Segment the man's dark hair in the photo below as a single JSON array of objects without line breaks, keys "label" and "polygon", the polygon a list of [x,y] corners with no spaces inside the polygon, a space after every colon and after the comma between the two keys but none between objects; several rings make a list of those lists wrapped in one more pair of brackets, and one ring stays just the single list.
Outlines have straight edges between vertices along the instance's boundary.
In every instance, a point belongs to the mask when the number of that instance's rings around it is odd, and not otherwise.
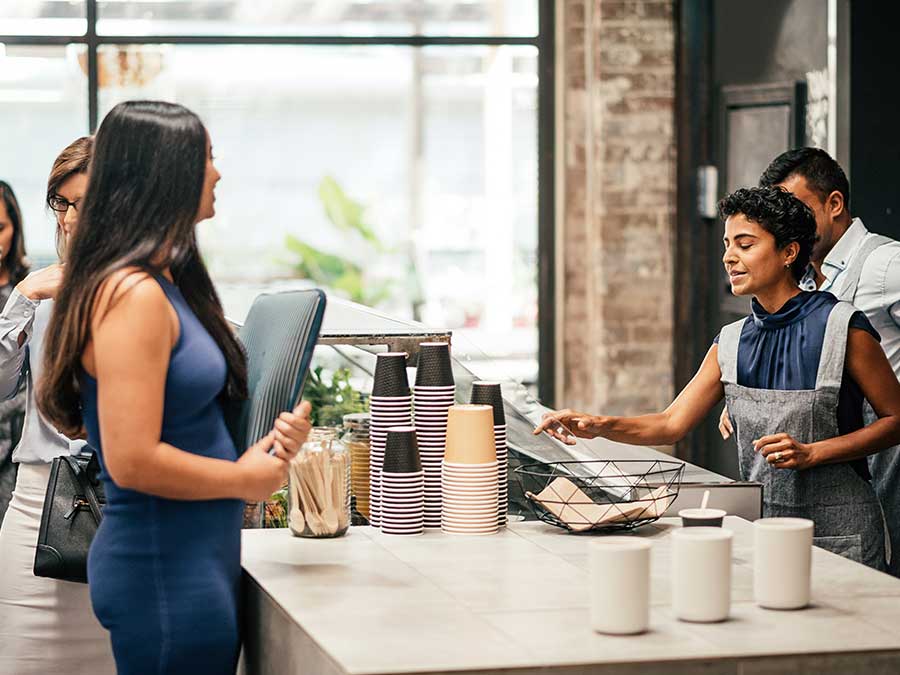
[{"label": "man's dark hair", "polygon": [[718,211],[723,222],[732,215],[742,214],[749,220],[757,223],[774,236],[777,249],[782,250],[790,243],[797,242],[800,248],[799,252],[791,267],[792,274],[798,282],[802,278],[809,264],[816,237],[816,223],[813,212],[803,202],[781,187],[755,187],[753,188],[742,188],[723,198],[718,205]]},{"label": "man's dark hair", "polygon": [[842,194],[846,212],[850,211],[850,188],[848,180],[840,164],[821,148],[806,147],[786,151],[774,159],[760,177],[759,183],[760,187],[770,187],[781,183],[795,175],[804,177],[809,188],[819,196],[823,203],[832,192],[837,191]]}]

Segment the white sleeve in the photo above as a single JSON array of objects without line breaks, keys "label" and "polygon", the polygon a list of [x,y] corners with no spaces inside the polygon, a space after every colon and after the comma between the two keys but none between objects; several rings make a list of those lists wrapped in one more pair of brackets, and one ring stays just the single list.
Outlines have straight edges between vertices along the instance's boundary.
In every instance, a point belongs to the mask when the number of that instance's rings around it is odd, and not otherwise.
[{"label": "white sleeve", "polygon": [[[14,395],[18,390],[19,383],[27,353],[26,348],[31,337],[35,311],[39,303],[31,300],[14,288],[0,315],[0,399],[5,399]],[[19,336],[24,333],[25,338],[19,346]]]},{"label": "white sleeve", "polygon": [[896,326],[900,329],[900,249],[890,257],[885,266],[883,275],[880,281],[881,289],[881,299],[880,304],[889,314]]}]

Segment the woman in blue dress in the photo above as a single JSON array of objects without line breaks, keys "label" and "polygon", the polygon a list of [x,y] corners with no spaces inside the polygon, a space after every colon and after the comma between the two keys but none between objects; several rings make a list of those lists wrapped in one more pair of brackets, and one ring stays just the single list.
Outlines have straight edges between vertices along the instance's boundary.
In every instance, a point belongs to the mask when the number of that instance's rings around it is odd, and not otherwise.
[{"label": "woman in blue dress", "polygon": [[235,671],[239,648],[238,605],[242,500],[263,500],[284,483],[288,462],[308,435],[308,404],[281,415],[266,438],[239,455],[223,419],[222,402],[247,396],[245,355],[225,320],[221,305],[198,251],[194,225],[214,214],[214,188],[220,177],[214,165],[209,138],[198,116],[178,105],[158,102],[125,102],[112,109],[98,131],[78,228],[70,242],[66,267],[46,337],[43,379],[39,386],[39,404],[47,419],[71,438],[86,430],[88,442],[99,452],[107,504],[88,559],[88,577],[93,610],[110,635],[118,673],[225,674]]},{"label": "woman in blue dress", "polygon": [[[885,568],[883,516],[870,482],[865,457],[900,442],[900,385],[878,343],[879,337],[863,314],[827,293],[802,292],[798,286],[809,261],[817,230],[813,214],[802,202],[780,188],[744,188],[723,199],[718,208],[725,223],[723,262],[735,295],[752,295],[752,315],[723,328],[693,379],[664,412],[636,417],[597,416],[568,410],[548,413],[534,433],[545,431],[565,443],[575,443],[574,437],[592,438],[597,436],[639,445],[671,445],[682,439],[725,397],[735,429],[742,478],[763,483],[763,516],[805,517],[815,521],[815,544],[879,569]],[[863,398],[869,400],[880,418],[870,426],[863,425]]]}]

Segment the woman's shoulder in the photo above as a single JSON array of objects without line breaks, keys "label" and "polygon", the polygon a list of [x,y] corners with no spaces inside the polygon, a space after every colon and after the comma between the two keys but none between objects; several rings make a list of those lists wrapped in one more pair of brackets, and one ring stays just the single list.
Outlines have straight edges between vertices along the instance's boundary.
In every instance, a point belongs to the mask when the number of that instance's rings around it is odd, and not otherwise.
[{"label": "woman's shoulder", "polygon": [[[864,331],[870,334],[876,341],[881,342],[881,337],[863,311],[859,310],[851,302],[840,300],[829,292],[825,291],[815,291],[815,295],[822,296],[820,301],[823,314],[830,318],[833,312],[839,309],[843,317],[839,317],[841,321],[847,321],[848,329],[856,329]],[[838,314],[834,316],[838,319]]]},{"label": "woman's shoulder", "polygon": [[117,306],[126,306],[141,310],[152,310],[165,307],[167,300],[165,293],[153,274],[148,270],[135,266],[129,266],[112,272],[100,282],[95,298],[94,311],[94,316],[101,317]]}]

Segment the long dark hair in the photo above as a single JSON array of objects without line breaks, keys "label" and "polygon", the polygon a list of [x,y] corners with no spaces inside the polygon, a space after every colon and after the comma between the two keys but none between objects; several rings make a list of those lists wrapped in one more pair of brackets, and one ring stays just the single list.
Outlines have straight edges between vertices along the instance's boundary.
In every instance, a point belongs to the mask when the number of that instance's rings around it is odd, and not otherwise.
[{"label": "long dark hair", "polygon": [[12,187],[4,181],[0,181],[0,200],[5,206],[13,228],[13,235],[10,249],[3,262],[9,269],[9,282],[13,287],[20,282],[29,273],[29,266],[27,262],[23,226],[23,221],[19,205]]},{"label": "long dark hair", "polygon": [[207,152],[207,133],[201,121],[193,112],[177,104],[149,101],[130,101],[115,106],[105,117],[95,137],[88,184],[76,231],[69,244],[66,270],[46,334],[44,375],[38,389],[38,405],[46,417],[62,432],[73,436],[84,428],[80,404],[81,357],[90,336],[91,316],[99,289],[112,274],[125,268],[138,268],[156,274],[168,266],[187,303],[224,353],[229,370],[222,397],[234,400],[247,397],[246,357],[224,318],[222,306],[198,250],[195,228],[204,180]]}]

